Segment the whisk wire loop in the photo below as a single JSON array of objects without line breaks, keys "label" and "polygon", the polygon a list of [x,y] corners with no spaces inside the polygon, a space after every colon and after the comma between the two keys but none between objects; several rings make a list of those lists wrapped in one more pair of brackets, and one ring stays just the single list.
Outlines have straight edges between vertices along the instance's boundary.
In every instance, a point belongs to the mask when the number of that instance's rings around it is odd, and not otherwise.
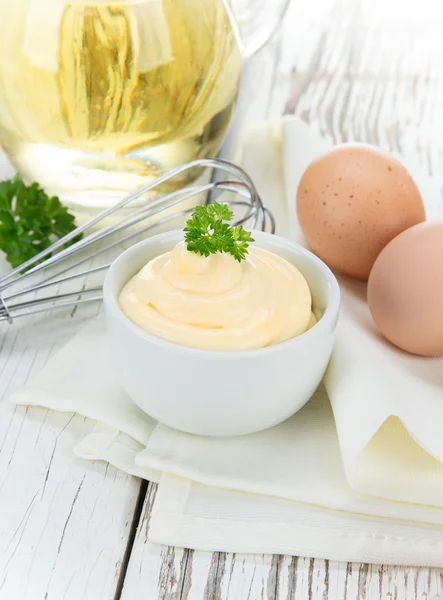
[{"label": "whisk wire loop", "polygon": [[[165,173],[86,222],[32,258],[0,278],[0,321],[13,322],[15,318],[58,308],[68,307],[83,303],[96,302],[101,300],[102,281],[87,287],[88,280],[106,272],[116,254],[132,244],[139,237],[146,234],[156,227],[163,226],[192,212],[194,207],[189,207],[189,200],[204,194],[206,202],[210,202],[221,193],[230,193],[229,199],[222,198],[235,212],[244,211],[244,215],[235,215],[235,225],[245,224],[252,229],[275,232],[275,222],[271,213],[264,205],[252,181],[246,172],[237,165],[223,159],[199,159]],[[142,206],[128,206],[189,169],[213,169],[213,177],[209,183],[190,186],[148,199]],[[91,264],[90,269],[74,272],[86,262],[94,263],[104,253],[109,260],[101,265]],[[58,286],[57,293],[39,297],[39,292],[53,286]],[[66,291],[62,288],[79,280],[79,289]],[[216,179],[217,170],[228,175],[230,179]],[[130,212],[121,213],[127,206]],[[182,209],[175,210],[181,204],[185,204]],[[107,223],[102,222],[112,218],[113,222]],[[72,258],[78,255],[78,259],[72,262]],[[98,224],[104,225],[97,229]],[[73,270],[72,274],[64,275]]]}]

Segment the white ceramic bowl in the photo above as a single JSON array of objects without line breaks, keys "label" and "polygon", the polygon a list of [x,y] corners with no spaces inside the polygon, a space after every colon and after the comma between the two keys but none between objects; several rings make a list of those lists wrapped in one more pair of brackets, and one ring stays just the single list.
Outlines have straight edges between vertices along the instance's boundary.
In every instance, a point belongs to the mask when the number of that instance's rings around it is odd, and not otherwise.
[{"label": "white ceramic bowl", "polygon": [[312,292],[314,311],[322,313],[322,317],[314,327],[302,335],[286,342],[262,349],[242,351],[208,351],[181,346],[150,335],[131,322],[121,311],[118,305],[118,297],[123,285],[151,259],[173,248],[183,237],[182,231],[174,231],[149,238],[132,247],[117,258],[108,271],[104,285],[104,301],[108,334],[118,378],[125,391],[140,408],[155,419],[174,428],[196,434],[222,436],[246,434],[263,430],[287,419],[307,402],[321,381],[331,355],[338,316],[340,295],[337,281],[328,267],[313,254],[283,238],[253,231],[257,245],[279,255],[296,265],[305,277]]}]

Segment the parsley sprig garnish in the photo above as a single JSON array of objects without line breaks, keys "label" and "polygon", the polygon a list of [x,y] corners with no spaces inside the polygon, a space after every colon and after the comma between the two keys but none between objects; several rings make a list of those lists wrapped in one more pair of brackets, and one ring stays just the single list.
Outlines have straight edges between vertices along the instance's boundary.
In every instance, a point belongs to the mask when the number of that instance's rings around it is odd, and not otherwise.
[{"label": "parsley sprig garnish", "polygon": [[[49,197],[36,182],[27,187],[20,177],[16,176],[15,178],[4,182],[0,182],[0,249],[5,252],[8,262],[14,267],[18,266],[47,248],[54,242],[75,229],[75,219],[61,203],[57,197]],[[77,241],[78,237],[74,239],[69,243]]]},{"label": "parsley sprig garnish", "polygon": [[187,221],[185,229],[185,240],[188,250],[207,257],[218,252],[230,253],[236,260],[240,262],[245,259],[248,249],[249,243],[254,241],[250,233],[241,226],[232,227],[229,223],[233,217],[233,213],[226,204],[222,204],[215,202],[209,205],[205,205],[196,207],[191,218]]}]

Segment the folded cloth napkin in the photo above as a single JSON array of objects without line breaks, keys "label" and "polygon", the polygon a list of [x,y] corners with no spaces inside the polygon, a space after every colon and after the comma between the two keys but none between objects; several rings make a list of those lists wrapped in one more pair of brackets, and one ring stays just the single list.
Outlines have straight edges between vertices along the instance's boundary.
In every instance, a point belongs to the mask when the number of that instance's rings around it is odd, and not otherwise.
[{"label": "folded cloth napkin", "polygon": [[[366,301],[366,284],[340,276],[339,280],[342,294],[342,307],[335,348],[325,380],[325,384],[333,409],[344,466],[349,484],[354,489],[388,499],[443,506],[443,437],[441,433],[443,422],[443,359],[420,358],[399,350],[383,339],[374,326]],[[283,125],[283,160],[291,238],[305,244],[296,220],[295,201],[298,184],[306,166],[330,145],[301,121],[288,118]],[[443,217],[439,190],[432,187],[432,182],[421,181],[421,176],[419,183],[429,217]]]},{"label": "folded cloth napkin", "polygon": [[[153,541],[211,550],[290,553],[340,560],[443,566],[443,514],[440,488],[443,480],[438,452],[439,440],[434,427],[427,427],[423,406],[433,406],[432,419],[438,420],[437,384],[442,374],[442,361],[409,357],[392,349],[374,333],[360,292],[353,290],[350,282],[342,281],[344,303],[336,348],[325,382],[337,422],[338,436],[331,407],[323,386],[309,404],[285,423],[261,433],[233,438],[205,438],[178,432],[153,421],[134,406],[113,381],[102,322],[98,322],[72,340],[29,385],[10,396],[15,403],[44,405],[55,410],[70,410],[98,421],[93,433],[77,443],[75,452],[85,458],[106,460],[128,472],[160,482],[149,534]],[[265,201],[276,213],[279,231],[300,240],[293,205],[297,182],[308,161],[325,147],[323,140],[297,119],[286,119],[281,124],[258,127],[247,137],[241,162],[254,178]],[[419,401],[413,402],[412,389],[417,390]]]}]

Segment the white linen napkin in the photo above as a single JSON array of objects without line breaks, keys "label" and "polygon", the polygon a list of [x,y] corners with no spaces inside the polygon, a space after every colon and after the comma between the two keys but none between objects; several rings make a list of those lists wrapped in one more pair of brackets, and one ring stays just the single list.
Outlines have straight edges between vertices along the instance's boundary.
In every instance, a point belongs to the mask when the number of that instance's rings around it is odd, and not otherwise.
[{"label": "white linen napkin", "polygon": [[[345,474],[331,409],[323,387],[305,408],[285,423],[256,435],[219,439],[188,435],[157,424],[131,404],[113,382],[101,322],[68,344],[27,387],[16,391],[11,398],[16,403],[41,405],[58,410],[74,411],[98,421],[94,432],[77,443],[76,453],[84,458],[103,459],[129,472],[157,481],[163,472],[151,523],[150,538],[155,541],[210,550],[292,553],[330,559],[442,566],[443,510],[434,507],[441,505],[441,478],[434,465],[420,483],[427,487],[426,492],[413,490],[424,463],[432,459],[402,432],[414,460],[409,470],[403,459],[403,475],[392,487],[388,479],[389,469],[379,464],[389,460],[391,449],[375,437],[363,450],[356,443],[360,438],[347,433],[359,427],[368,441],[379,425],[392,414],[389,404],[372,419],[371,407],[374,399],[359,408],[347,422],[338,397],[344,395],[343,406],[361,403],[359,397],[361,384],[357,376],[363,367],[353,356],[345,375],[346,382],[332,376],[342,364],[332,368],[326,380],[339,427],[346,432],[340,442],[346,468]],[[292,210],[285,200],[278,131],[275,126],[262,126],[252,132],[245,147],[243,164],[255,179],[265,201],[275,212],[280,225],[287,227]],[[308,148],[319,149],[318,138],[299,121],[290,119],[283,122],[283,143],[293,182],[303,170]],[[349,294],[351,309],[345,303],[345,327],[337,346],[338,350],[354,347],[353,336],[350,345],[346,344],[347,323],[355,324],[352,301],[364,312],[358,296]],[[407,501],[427,501],[428,506],[372,497],[356,489],[371,491],[385,498],[404,496]],[[358,465],[373,465],[372,477],[363,478]],[[364,410],[371,418],[371,428],[358,412]],[[420,390],[421,401],[430,394],[425,384]],[[436,361],[434,376],[441,374],[441,361]],[[289,153],[288,146],[293,140],[296,148]],[[288,198],[294,198],[294,189],[289,188]],[[298,160],[297,148],[304,149]],[[349,359],[346,353],[337,355]]]},{"label": "white linen napkin", "polygon": [[[185,435],[181,445],[174,431],[157,424],[131,404],[113,383],[110,373],[102,320],[73,339],[33,381],[32,385],[15,392],[13,400],[19,403],[42,405],[58,410],[74,411],[91,418],[101,415],[93,432],[76,443],[75,454],[87,459],[105,460],[125,471],[160,483],[150,524],[149,537],[151,541],[206,550],[292,554],[337,560],[406,565],[443,566],[443,511],[437,508],[404,505],[407,510],[401,515],[402,504],[380,501],[356,494],[346,485],[330,406],[323,390],[297,415],[277,428],[250,437],[212,440],[219,443],[228,442],[227,447],[212,445],[210,457],[204,460],[208,448],[201,444],[209,439]],[[183,453],[188,466],[192,452],[196,479],[210,481],[214,476],[222,487],[213,487],[151,469],[137,463],[145,447],[155,449],[158,442],[166,445],[173,444],[177,463]],[[263,492],[257,494],[235,491],[236,487],[243,489],[246,485]],[[226,472],[226,464],[231,466],[230,478],[220,482],[220,472]],[[358,514],[352,510],[375,514],[385,514],[390,519]],[[285,499],[296,496],[309,499],[305,502]],[[420,523],[407,522],[407,518],[424,521]],[[133,437],[115,427],[116,423]],[[198,471],[200,464],[208,471]],[[324,507],[334,505],[339,511]]]},{"label": "white linen napkin", "polygon": [[354,513],[333,511],[313,505],[280,499],[275,497],[244,493],[204,485],[163,473],[151,516],[148,538],[154,542],[181,546],[206,551],[219,551],[245,553],[292,555],[349,562],[369,563],[400,566],[416,566],[443,567],[443,528],[434,526],[411,524],[406,521],[368,517]]}]

